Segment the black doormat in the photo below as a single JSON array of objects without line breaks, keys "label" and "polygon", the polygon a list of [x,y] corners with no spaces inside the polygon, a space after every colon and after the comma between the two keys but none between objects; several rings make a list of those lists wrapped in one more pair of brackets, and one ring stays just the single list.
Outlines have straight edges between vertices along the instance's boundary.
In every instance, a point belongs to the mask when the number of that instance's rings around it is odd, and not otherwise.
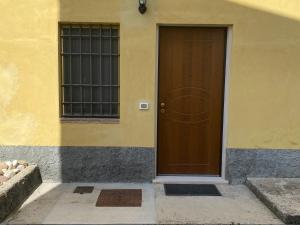
[{"label": "black doormat", "polygon": [[142,201],[142,190],[140,189],[105,189],[101,191],[96,203],[96,207],[141,207]]},{"label": "black doormat", "polygon": [[86,193],[92,193],[94,188],[93,186],[77,186],[74,191],[73,193],[85,194]]},{"label": "black doormat", "polygon": [[164,184],[165,194],[168,196],[221,196],[221,194],[218,190],[215,185],[211,184]]}]

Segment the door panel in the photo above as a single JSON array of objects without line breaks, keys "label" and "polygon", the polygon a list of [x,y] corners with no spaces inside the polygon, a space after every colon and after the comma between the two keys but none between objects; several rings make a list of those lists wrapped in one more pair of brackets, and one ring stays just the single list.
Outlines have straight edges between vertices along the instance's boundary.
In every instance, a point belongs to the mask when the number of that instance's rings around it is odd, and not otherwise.
[{"label": "door panel", "polygon": [[159,86],[158,109],[158,174],[191,174],[220,175],[221,153],[222,125],[224,83],[225,52],[226,34],[226,28],[168,27],[161,27],[159,37]]}]

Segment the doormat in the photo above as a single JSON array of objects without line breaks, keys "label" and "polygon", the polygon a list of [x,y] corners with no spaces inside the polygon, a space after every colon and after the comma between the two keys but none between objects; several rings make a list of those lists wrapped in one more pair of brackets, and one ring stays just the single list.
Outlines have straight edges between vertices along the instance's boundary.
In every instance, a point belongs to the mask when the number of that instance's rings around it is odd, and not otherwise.
[{"label": "doormat", "polygon": [[168,196],[221,196],[221,194],[218,190],[215,185],[211,184],[164,184],[165,194]]},{"label": "doormat", "polygon": [[100,191],[100,193],[96,203],[96,207],[141,207],[142,199],[142,190],[140,189],[105,189]]},{"label": "doormat", "polygon": [[94,188],[93,186],[77,186],[74,191],[73,193],[85,194],[86,193],[92,193]]}]

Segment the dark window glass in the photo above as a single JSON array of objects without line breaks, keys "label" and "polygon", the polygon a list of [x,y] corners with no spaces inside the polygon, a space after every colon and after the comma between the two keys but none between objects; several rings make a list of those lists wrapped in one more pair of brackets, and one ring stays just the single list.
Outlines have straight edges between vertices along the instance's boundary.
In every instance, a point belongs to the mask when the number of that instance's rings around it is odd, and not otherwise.
[{"label": "dark window glass", "polygon": [[62,95],[62,117],[97,118],[119,118],[119,29],[117,26],[97,25],[81,25],[72,24],[68,25],[61,25],[61,69],[62,77],[61,81]]}]

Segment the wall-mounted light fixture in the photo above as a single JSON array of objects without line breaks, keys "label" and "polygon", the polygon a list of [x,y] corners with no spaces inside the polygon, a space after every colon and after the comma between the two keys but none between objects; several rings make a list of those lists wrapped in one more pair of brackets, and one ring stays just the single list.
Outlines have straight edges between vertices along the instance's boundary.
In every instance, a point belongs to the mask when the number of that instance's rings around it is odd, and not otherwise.
[{"label": "wall-mounted light fixture", "polygon": [[147,2],[147,0],[138,0],[139,4],[139,8],[138,8],[140,13],[143,14],[146,12],[147,8],[146,4]]}]

